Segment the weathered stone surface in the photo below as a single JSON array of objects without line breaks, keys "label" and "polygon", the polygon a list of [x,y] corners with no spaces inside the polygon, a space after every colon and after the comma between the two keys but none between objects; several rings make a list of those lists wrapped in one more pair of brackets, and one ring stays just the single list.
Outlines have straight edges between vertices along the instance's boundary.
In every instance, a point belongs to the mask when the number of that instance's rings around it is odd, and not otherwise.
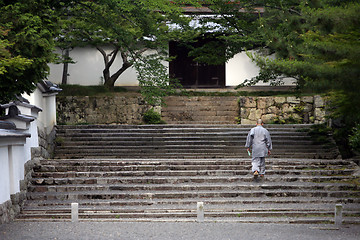
[{"label": "weathered stone surface", "polygon": [[[227,124],[232,124],[236,123],[236,119],[239,115],[239,106],[238,97],[234,96],[228,97],[209,96],[193,97],[174,96],[170,96],[165,98],[166,105],[161,110],[161,114],[165,122],[170,123],[204,123]],[[248,115],[249,113],[245,114]]]},{"label": "weathered stone surface", "polygon": [[299,104],[300,102],[300,98],[296,97],[290,97],[292,96],[288,97],[287,98],[287,102],[293,104]]},{"label": "weathered stone surface", "polygon": [[269,123],[274,120],[275,117],[276,119],[277,115],[275,114],[266,114],[261,117],[264,122],[265,123]]},{"label": "weathered stone surface", "polygon": [[293,106],[292,106],[288,103],[284,103],[286,104],[283,104],[282,108],[282,112],[285,113],[292,113],[293,111]]},{"label": "weathered stone surface", "polygon": [[10,222],[12,220],[11,215],[11,211],[12,205],[11,200],[9,200],[1,204],[0,205],[0,224]]},{"label": "weathered stone surface", "polygon": [[261,118],[263,111],[262,109],[251,109],[250,111],[249,118],[248,116],[249,120],[253,120],[255,121],[260,118]]},{"label": "weathered stone surface", "polygon": [[325,104],[323,99],[320,95],[316,95],[315,97],[314,95],[314,107],[317,108],[325,106],[323,105]]},{"label": "weathered stone surface", "polygon": [[[287,97],[260,97],[256,98],[257,106],[256,108],[252,107],[245,107],[252,104],[248,104],[251,100],[246,100],[245,97],[241,98],[240,103],[240,111],[240,115],[241,123],[248,122],[244,120],[246,119],[252,122],[258,118],[262,118],[263,120],[271,123],[275,119],[292,122],[295,120],[300,123],[317,123],[324,122],[325,114],[323,108],[324,101],[322,100],[321,96],[316,96],[316,103],[321,107],[316,107],[314,101],[315,97],[311,96],[306,96],[299,98],[295,96],[291,96]],[[253,100],[255,98],[250,98]]]},{"label": "weathered stone surface", "polygon": [[314,97],[312,96],[303,96],[300,98],[302,102],[309,103],[313,103],[314,99]]},{"label": "weathered stone surface", "polygon": [[245,124],[246,125],[251,124],[255,124],[255,121],[247,119],[241,119],[241,124]]},{"label": "weathered stone surface", "polygon": [[244,118],[248,118],[248,117],[250,113],[250,108],[241,108],[240,116]]},{"label": "weathered stone surface", "polygon": [[313,105],[311,104],[305,104],[304,106],[304,110],[303,111],[308,113],[312,111],[313,111]]},{"label": "weathered stone surface", "polygon": [[314,114],[315,118],[315,120],[320,121],[324,119],[325,115],[325,111],[323,109],[319,108],[315,108]]},{"label": "weathered stone surface", "polygon": [[275,106],[272,106],[266,109],[266,111],[267,114],[277,114],[275,115],[279,114],[280,110],[280,109]]},{"label": "weathered stone surface", "polygon": [[240,106],[243,107],[252,108],[256,108],[256,98],[254,97],[241,97],[240,100]]},{"label": "weathered stone surface", "polygon": [[70,124],[109,124],[113,123],[124,124],[138,124],[142,123],[142,116],[151,106],[146,105],[144,99],[138,94],[129,94],[125,96],[117,96],[85,97],[58,97],[57,100],[58,123],[63,124],[63,123]]},{"label": "weathered stone surface", "polygon": [[284,97],[274,97],[275,104],[276,103],[280,103],[281,104],[286,102],[286,98]]},{"label": "weathered stone surface", "polygon": [[[171,96],[164,98],[167,106],[163,107],[156,107],[156,111],[161,113],[163,120],[168,123],[216,123],[231,124],[236,123],[236,118],[243,122],[245,118],[252,122],[259,118],[265,117],[268,121],[274,114],[279,119],[293,118],[292,114],[297,113],[302,118],[304,123],[314,123],[315,121],[324,121],[324,113],[320,113],[321,109],[316,110],[317,114],[315,114],[315,108],[323,107],[325,103],[319,94],[318,96],[306,96],[299,98],[295,96],[283,97],[239,97],[201,96],[195,97]],[[126,96],[100,97],[64,97],[58,99],[58,123],[82,124],[141,124],[143,113],[149,109],[140,95],[133,95]],[[44,149],[48,149],[46,140],[40,140]],[[46,154],[45,150],[42,155]]]},{"label": "weathered stone surface", "polygon": [[274,100],[273,97],[259,97],[257,100],[257,108],[266,108],[273,105],[274,104]]}]

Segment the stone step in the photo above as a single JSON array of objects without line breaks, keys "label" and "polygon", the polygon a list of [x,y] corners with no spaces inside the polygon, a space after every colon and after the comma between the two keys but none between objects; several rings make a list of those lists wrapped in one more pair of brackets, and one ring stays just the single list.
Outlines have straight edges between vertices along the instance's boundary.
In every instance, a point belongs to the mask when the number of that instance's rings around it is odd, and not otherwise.
[{"label": "stone step", "polygon": [[[135,159],[99,158],[95,158],[91,159],[43,159],[39,161],[43,165],[53,165],[57,164],[64,165],[91,165],[110,166],[114,165],[116,166],[139,165],[167,165],[165,166],[172,165],[250,165],[252,161],[248,158],[237,158],[215,159],[207,159],[209,158],[197,159],[192,158],[184,159],[150,159],[144,160],[140,158],[139,159]],[[281,159],[267,158],[266,163],[271,165],[278,166],[301,166],[306,165],[322,167],[325,166],[349,166],[353,168],[358,166],[352,161],[339,159],[289,159],[283,158]]]},{"label": "stone step", "polygon": [[[126,135],[130,134],[141,135],[158,135],[163,134],[179,136],[184,135],[236,135],[240,136],[247,135],[251,128],[229,128],[173,128],[151,129],[143,129],[113,128],[102,128],[98,129],[94,128],[86,128],[58,129],[57,132],[58,134],[63,135],[67,134],[71,135],[78,134],[90,134],[94,135],[103,134],[109,134]],[[275,136],[276,135],[309,135],[307,129],[301,129],[272,128],[268,128],[270,133]]]},{"label": "stone step", "polygon": [[[176,124],[155,124],[157,125],[149,124],[135,125],[113,124],[100,124],[78,125],[56,125],[57,130],[62,131],[77,130],[86,129],[98,131],[106,130],[110,129],[116,131],[141,131],[145,132],[170,131],[192,131],[196,130],[207,131],[211,130],[214,131],[226,131],[230,130],[239,131],[249,130],[256,125],[255,121],[254,124],[220,124],[222,125],[214,124],[186,124],[182,125]],[[306,132],[313,128],[314,124],[264,124],[263,126],[269,129],[276,131],[280,130],[287,131]]]},{"label": "stone step", "polygon": [[[80,177],[110,177],[141,176],[229,176],[248,175],[250,170],[156,170],[154,171],[114,171],[108,172],[104,171],[94,172],[95,171],[87,172],[33,172],[32,177],[37,178],[46,178],[53,177],[57,178]],[[276,175],[284,175],[293,174],[301,176],[307,175],[314,176],[314,175],[321,176],[346,175],[350,175],[354,173],[355,169],[327,169],[317,170],[319,169],[308,171],[310,170],[298,170],[298,169],[290,171],[286,170],[274,169],[269,169],[265,172],[267,176]]]},{"label": "stone step", "polygon": [[[152,164],[144,165],[111,165],[107,166],[99,165],[73,165],[69,164],[63,165],[47,165],[45,164],[34,170],[36,172],[88,172],[111,171],[152,171],[159,170],[163,171],[168,170],[178,170],[182,171],[189,170],[187,171],[196,170],[198,171],[203,170],[249,170],[250,166],[250,162],[248,165],[243,164],[231,165],[230,164],[224,165],[178,165],[180,164],[172,165],[150,165]],[[279,165],[271,165],[267,164],[266,169],[269,170],[324,170],[337,170],[344,169],[344,165],[333,165],[329,166],[323,165],[324,166],[312,165],[294,165],[296,166],[286,165],[283,166]]]},{"label": "stone step", "polygon": [[[102,219],[106,218],[108,219],[131,218],[135,219],[142,218],[196,218],[197,216],[196,210],[186,210],[160,209],[158,210],[154,209],[146,212],[134,211],[104,211],[88,210],[84,209],[79,211],[79,219]],[[265,218],[272,217],[280,217],[284,218],[289,217],[293,218],[304,217],[323,217],[334,218],[334,211],[306,210],[308,211],[261,211],[257,212],[237,211],[208,211],[204,213],[206,218],[236,218],[259,217]],[[71,212],[47,211],[31,211],[23,213],[27,215],[20,215],[18,219],[25,218],[48,219],[54,218],[59,219],[71,219]],[[348,213],[344,212],[342,217],[360,217],[360,212],[350,212]]]},{"label": "stone step", "polygon": [[[240,148],[236,146],[224,146],[212,145],[193,146],[190,145],[186,146],[159,146],[155,147],[149,146],[126,147],[122,146],[74,146],[63,148],[57,149],[56,154],[83,153],[89,154],[94,153],[98,155],[105,153],[111,154],[114,153],[120,154],[122,153],[126,155],[133,154],[145,153],[168,154],[174,153],[175,154],[179,154],[183,153],[186,154],[190,152],[195,153],[204,153],[204,150],[208,154],[227,154],[234,155],[234,154],[243,156],[248,154],[244,148]],[[328,149],[292,149],[286,148],[282,149],[273,150],[271,154],[275,155],[302,154],[311,154],[326,155],[335,154],[337,153]]]},{"label": "stone step", "polygon": [[[30,182],[34,185],[53,185],[76,184],[120,184],[124,183],[131,184],[164,184],[201,183],[223,183],[246,182],[254,182],[253,175],[249,174],[248,175],[238,176],[215,176],[210,177],[206,176],[171,176],[161,177],[157,176],[123,177],[104,177],[100,178],[96,177],[79,177],[57,178],[53,177],[49,178],[32,178]],[[313,175],[301,176],[288,174],[286,175],[266,175],[265,180],[267,182],[310,182],[314,183],[335,182],[341,181],[344,182],[350,182],[357,179],[353,176],[311,176]]]},{"label": "stone step", "polygon": [[[140,126],[98,125],[84,126],[58,126],[58,132],[59,146],[55,149],[56,158],[91,158],[96,156],[101,157],[132,158],[187,158],[193,156],[196,158],[204,158],[248,157],[244,147],[247,133],[252,125],[243,126],[235,125],[207,125],[193,124],[184,126],[174,125],[168,125],[154,126],[150,125]],[[287,126],[277,125],[271,125],[267,126],[271,131],[274,148],[273,153],[273,157],[310,158],[324,158],[329,159],[339,157],[339,153],[335,145],[314,143],[312,138],[308,136],[306,132],[310,125],[300,125]]]},{"label": "stone step", "polygon": [[210,185],[205,183],[201,184],[197,183],[175,184],[124,184],[125,183],[119,184],[75,184],[53,185],[33,185],[28,187],[28,192],[49,192],[47,191],[59,192],[94,191],[111,191],[115,190],[122,191],[144,191],[142,190],[151,191],[219,191],[217,190],[237,191],[260,190],[260,189],[269,190],[281,190],[285,189],[290,190],[316,190],[339,191],[360,191],[360,186],[345,184],[333,184],[325,183],[321,184],[309,183],[304,183],[300,184],[296,183],[265,183],[260,185],[252,183],[245,183],[237,182],[239,183],[223,184],[212,184]]},{"label": "stone step", "polygon": [[221,197],[205,198],[194,198],[174,199],[170,198],[164,199],[141,199],[79,199],[76,200],[72,199],[64,199],[60,201],[55,199],[51,199],[39,201],[33,201],[27,200],[24,207],[37,208],[41,209],[45,207],[50,209],[59,208],[66,208],[70,207],[71,203],[76,202],[83,208],[85,207],[94,208],[129,208],[134,207],[139,208],[143,207],[150,208],[167,208],[170,206],[178,208],[191,206],[192,209],[199,202],[203,202],[206,207],[215,206],[221,207],[222,206],[226,207],[233,204],[235,209],[240,206],[246,209],[249,207],[251,209],[255,204],[265,208],[273,209],[273,206],[280,205],[284,208],[287,206],[292,209],[302,208],[311,205],[315,206],[318,205],[325,205],[327,206],[332,205],[334,210],[335,204],[343,204],[344,206],[351,205],[355,205],[355,209],[359,209],[360,199],[351,197],[347,198],[325,197],[318,198],[300,197],[286,197],[248,197],[226,198]]},{"label": "stone step", "polygon": [[[203,148],[215,146],[218,147],[226,147],[233,148],[235,147],[245,152],[245,142],[231,141],[205,141],[201,140],[189,141],[173,141],[159,142],[157,143],[153,141],[88,141],[84,141],[68,142],[61,145],[62,146],[57,146],[57,149],[69,148],[78,146],[85,147],[99,147],[110,146],[115,147],[142,148],[140,147],[149,148],[186,148],[190,147]],[[325,150],[336,150],[336,148],[319,145],[298,141],[293,143],[288,141],[289,142],[273,142],[273,146],[276,147],[273,151],[288,150],[290,151],[300,149],[300,150],[311,149],[318,150],[316,149]]]},{"label": "stone step", "polygon": [[[260,223],[267,224],[265,223],[280,224],[334,224],[334,218],[301,218],[281,218],[277,217],[267,218],[255,217],[253,218],[243,218],[231,219],[225,218],[221,219],[217,218],[208,218],[203,222],[216,223],[228,222],[243,223]],[[175,219],[167,218],[143,218],[141,219],[127,218],[117,219],[83,219],[79,221],[84,222],[196,222],[196,219],[192,218],[173,218]],[[16,220],[14,221],[31,222],[37,221],[60,222],[67,222],[71,219],[54,219],[56,218],[46,220],[42,219],[34,219],[24,219]],[[360,224],[358,218],[352,218],[348,217],[350,218],[344,219],[343,224]],[[337,230],[336,226],[333,230]]]},{"label": "stone step", "polygon": [[[205,222],[219,223],[224,222],[247,223],[273,223],[280,224],[334,224],[334,218],[317,217],[319,218],[312,217],[302,218],[288,218],[270,217],[266,218],[258,217],[254,217],[252,218],[248,217],[246,218],[239,218],[235,219],[223,218],[222,219],[216,218],[206,218]],[[83,219],[79,221],[84,222],[196,222],[196,218],[140,218],[126,218],[104,219]],[[38,221],[61,222],[67,222],[71,219],[56,219],[55,218],[45,220],[35,218],[15,220],[24,222],[29,221],[29,222]],[[360,224],[358,218],[353,218],[349,217],[343,220],[343,224]],[[337,230],[336,226],[333,230]]]},{"label": "stone step", "polygon": [[294,197],[323,198],[332,197],[342,199],[355,199],[360,200],[360,191],[331,191],[331,192],[324,190],[303,190],[299,191],[295,190],[283,190],[285,189],[275,191],[264,189],[263,190],[241,191],[221,190],[215,191],[199,191],[195,192],[191,191],[131,191],[127,192],[119,190],[105,191],[82,191],[62,193],[63,192],[46,192],[45,194],[40,192],[27,192],[27,199],[39,201],[46,200],[63,200],[67,199],[76,201],[82,199],[150,199],[156,201],[162,199],[210,198],[243,198],[256,197],[260,198],[265,197]]},{"label": "stone step", "polygon": [[[205,149],[203,153],[178,153],[174,152],[170,153],[150,153],[148,154],[143,152],[139,152],[128,154],[125,152],[108,152],[95,154],[91,153],[84,152],[80,153],[58,154],[54,157],[57,158],[92,158],[96,157],[103,158],[130,158],[139,159],[137,158],[149,159],[156,158],[163,159],[174,158],[172,159],[191,158],[200,158],[198,159],[207,158],[220,158],[239,157],[243,158],[247,156],[247,153],[216,153],[214,154],[210,153],[206,153]],[[271,156],[274,158],[285,158],[283,157],[292,158],[306,158],[317,159],[315,158],[324,159],[335,159],[338,155],[334,153],[324,153],[320,155],[316,153],[295,153],[287,152],[283,154],[272,154]]]},{"label": "stone step", "polygon": [[[281,211],[285,212],[294,211],[334,211],[336,205],[332,202],[326,203],[312,203],[314,202],[307,203],[304,198],[298,198],[300,199],[299,203],[288,203],[284,205],[280,198],[277,198],[278,203],[272,203],[266,202],[267,204],[259,204],[256,198],[252,204],[250,200],[244,201],[244,204],[227,204],[223,201],[219,201],[219,204],[204,204],[205,211],[222,212],[220,211],[232,212],[230,211],[252,212],[275,211]],[[192,211],[196,209],[197,202],[193,202],[193,204],[160,204],[153,202],[152,204],[135,206],[127,206],[111,205],[112,202],[101,200],[95,200],[92,206],[90,201],[80,200],[79,203],[79,211],[82,212],[86,210],[89,211],[102,211],[123,212],[127,212],[131,211],[136,212],[156,211],[160,212],[164,212],[172,210],[185,211]],[[47,204],[44,205],[43,202],[26,205],[24,206],[23,210],[27,212],[36,212],[40,211],[49,212],[71,212],[71,202],[69,200],[65,200],[65,204],[55,206],[50,203],[55,201],[51,200],[47,200]],[[343,213],[355,212],[356,213],[360,212],[360,208],[358,204],[354,203],[343,203]],[[183,201],[189,202],[187,199]]]},{"label": "stone step", "polygon": [[[187,124],[183,125],[173,124],[168,124],[146,125],[132,125],[110,124],[112,125],[104,124],[97,125],[92,124],[88,125],[56,125],[57,131],[65,130],[78,129],[100,129],[114,129],[131,130],[129,131],[140,130],[155,131],[159,129],[166,130],[175,129],[178,131],[186,131],[189,129],[236,129],[234,130],[241,129],[245,129],[249,130],[255,126],[255,122],[254,125],[238,124],[224,124],[220,125],[206,124]],[[263,125],[268,129],[276,129],[280,130],[280,129],[288,131],[294,130],[295,131],[302,131],[311,128],[312,124],[282,124],[284,125],[276,124],[267,124]]]},{"label": "stone step", "polygon": [[[74,136],[76,137],[65,137],[61,139],[64,141],[122,141],[131,141],[144,142],[149,141],[157,143],[157,142],[161,143],[171,141],[171,142],[175,141],[179,142],[199,141],[231,141],[229,142],[235,141],[244,146],[246,139],[246,135],[241,138],[237,136],[216,136],[218,135],[210,136],[189,136],[175,137],[177,136],[169,137],[156,137],[148,135],[149,136],[142,136],[114,137],[110,136],[98,137],[94,136],[90,137]],[[275,136],[271,139],[275,141],[275,143],[279,142],[283,142],[288,144],[293,141],[304,141],[310,145],[314,142],[307,136],[289,136],[283,137],[281,136],[277,137]]]}]

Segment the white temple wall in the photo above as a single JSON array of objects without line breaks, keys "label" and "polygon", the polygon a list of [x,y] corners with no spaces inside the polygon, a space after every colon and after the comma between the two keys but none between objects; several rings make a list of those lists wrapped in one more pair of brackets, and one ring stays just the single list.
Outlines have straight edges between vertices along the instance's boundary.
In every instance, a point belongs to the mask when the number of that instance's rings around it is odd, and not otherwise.
[{"label": "white temple wall", "polygon": [[[77,63],[73,64],[69,64],[68,73],[68,84],[89,85],[103,85],[103,77],[102,72],[104,68],[104,63],[103,58],[99,51],[92,47],[85,47],[83,48],[76,48],[70,51],[70,57]],[[248,79],[257,76],[259,72],[259,69],[244,52],[243,52],[236,55],[226,63],[225,68],[226,86],[236,86]],[[134,68],[129,68],[122,74],[116,82],[114,86],[138,86],[137,75]],[[48,80],[54,83],[60,84],[62,80],[63,64],[50,64],[50,74]],[[122,63],[122,59],[119,53],[111,69],[111,73],[120,68]],[[291,85],[292,81],[287,81],[285,85]],[[257,85],[270,85],[267,83],[260,83]],[[57,54],[62,54],[59,50]],[[106,50],[110,52],[111,48]],[[168,63],[163,63],[167,66],[168,66]]]}]

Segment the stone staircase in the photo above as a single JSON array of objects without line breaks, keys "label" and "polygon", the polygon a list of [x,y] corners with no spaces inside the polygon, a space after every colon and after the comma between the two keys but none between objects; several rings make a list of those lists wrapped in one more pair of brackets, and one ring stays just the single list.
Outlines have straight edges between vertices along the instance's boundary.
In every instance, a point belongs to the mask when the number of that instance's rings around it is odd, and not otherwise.
[{"label": "stone staircase", "polygon": [[251,126],[227,125],[197,125],[125,126],[106,125],[100,126],[58,126],[57,142],[59,145],[54,159],[43,159],[35,166],[28,189],[27,199],[17,221],[71,221],[71,203],[75,202],[79,203],[79,221],[196,221],[196,202],[204,202],[205,221],[219,222],[224,221],[256,223],[333,223],[335,204],[342,203],[344,208],[344,223],[360,223],[360,179],[356,176],[360,168],[353,162],[334,158],[337,156],[336,148],[314,144],[307,134],[305,125],[274,126],[270,125],[266,126],[272,135],[274,146],[274,155],[266,160],[267,170],[265,179],[254,181],[251,171],[251,162],[244,150],[245,135]]},{"label": "stone staircase", "polygon": [[[55,151],[55,158],[91,158],[95,157],[116,158],[237,158],[248,157],[244,147],[247,135],[252,125],[187,125],[94,125],[72,126],[58,126],[56,143],[59,144]],[[307,132],[309,125],[266,125],[265,127],[270,131],[274,147],[271,157],[278,158],[316,158],[333,159],[338,157],[339,153],[335,145],[330,142],[326,145],[317,143],[309,136]]]},{"label": "stone staircase", "polygon": [[236,119],[239,115],[239,106],[238,101],[239,97],[235,96],[221,96],[217,97],[213,96],[206,96],[188,97],[190,98],[179,96],[169,96],[165,98],[166,106],[162,107],[161,115],[164,121],[169,124],[191,124],[195,123],[200,124],[236,124]]}]

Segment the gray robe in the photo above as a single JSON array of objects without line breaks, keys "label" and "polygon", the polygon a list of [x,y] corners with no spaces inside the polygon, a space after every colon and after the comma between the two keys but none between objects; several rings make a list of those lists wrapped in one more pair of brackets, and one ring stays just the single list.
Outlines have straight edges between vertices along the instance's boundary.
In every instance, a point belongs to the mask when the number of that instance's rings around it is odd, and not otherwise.
[{"label": "gray robe", "polygon": [[257,126],[253,128],[252,128],[248,134],[246,142],[245,147],[248,148],[252,147],[252,158],[259,157],[263,157],[267,156],[268,152],[268,150],[272,150],[272,143],[270,135],[267,129],[266,129],[260,125]]}]

